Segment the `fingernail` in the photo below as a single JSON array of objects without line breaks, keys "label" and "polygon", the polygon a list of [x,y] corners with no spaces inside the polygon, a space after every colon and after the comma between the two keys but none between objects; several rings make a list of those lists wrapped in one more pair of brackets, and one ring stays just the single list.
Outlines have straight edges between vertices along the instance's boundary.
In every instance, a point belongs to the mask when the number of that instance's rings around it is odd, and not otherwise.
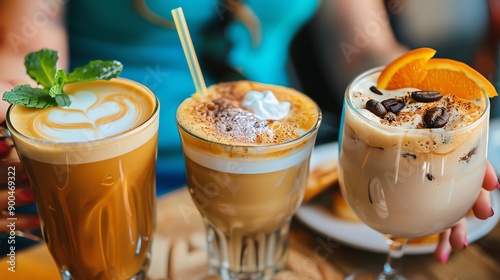
[{"label": "fingernail", "polygon": [[496,188],[497,189],[499,189],[500,187],[500,182],[497,181]]},{"label": "fingernail", "polygon": [[464,238],[463,247],[464,249],[468,247],[468,242],[467,237]]},{"label": "fingernail", "polygon": [[490,206],[491,213],[490,217],[492,217],[494,214],[494,210],[492,206]]},{"label": "fingernail", "polygon": [[446,263],[449,258],[450,254],[450,252],[446,252],[442,254],[441,254],[439,258],[439,261],[444,264],[445,263]]},{"label": "fingernail", "polygon": [[23,189],[18,195],[17,198],[18,198],[20,202],[34,202],[35,197],[34,196],[33,190],[30,188],[25,188],[27,189]]}]

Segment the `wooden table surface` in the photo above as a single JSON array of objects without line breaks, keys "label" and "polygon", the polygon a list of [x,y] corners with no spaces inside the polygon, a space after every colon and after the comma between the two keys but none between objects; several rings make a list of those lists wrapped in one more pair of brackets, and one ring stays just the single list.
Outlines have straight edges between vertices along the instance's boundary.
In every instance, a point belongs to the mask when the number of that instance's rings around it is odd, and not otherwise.
[{"label": "wooden table surface", "polygon": [[[204,279],[207,274],[204,233],[202,220],[190,198],[186,188],[182,188],[158,199],[158,226],[152,249],[152,257],[149,279],[175,279],[185,280]],[[288,269],[276,277],[276,279],[329,279],[343,279],[344,275],[356,269],[372,265],[382,266],[386,255],[357,249],[341,244],[322,234],[317,233],[304,225],[301,221],[294,218],[291,229]],[[493,230],[463,251],[452,253],[447,264],[437,263],[431,254],[415,255],[405,255],[403,263],[403,273],[411,279],[470,279],[489,280],[500,279],[500,223]],[[0,279],[41,280],[59,279],[58,271],[44,244],[40,244],[16,253],[16,272],[9,272],[6,256],[0,259]]]},{"label": "wooden table surface", "polygon": [[[495,227],[487,234],[475,242],[471,244],[465,250],[453,252],[446,264],[442,264],[436,261],[431,254],[405,255],[403,258],[403,274],[409,279],[467,279],[490,280],[500,279],[500,223],[497,223]],[[293,228],[291,237],[293,246],[302,248],[306,255],[314,255],[314,252],[318,250],[324,254],[327,250],[322,250],[326,245],[324,244],[330,244],[331,252],[325,261],[339,273],[333,278],[322,278],[325,279],[342,279],[343,275],[348,273],[371,265],[382,266],[386,258],[386,254],[369,252],[357,249],[337,243],[337,247],[335,247],[335,241],[329,239],[323,235],[317,233],[306,227],[299,221],[295,220],[293,224]]]}]

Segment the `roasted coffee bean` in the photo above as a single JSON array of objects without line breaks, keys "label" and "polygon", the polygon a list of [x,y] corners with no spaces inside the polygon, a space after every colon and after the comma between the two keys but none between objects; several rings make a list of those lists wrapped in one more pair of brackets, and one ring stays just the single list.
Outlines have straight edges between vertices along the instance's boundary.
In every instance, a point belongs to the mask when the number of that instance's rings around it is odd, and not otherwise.
[{"label": "roasted coffee bean", "polygon": [[442,98],[443,97],[439,92],[435,91],[413,91],[415,92],[411,92],[411,96],[415,101],[420,102],[431,102],[436,101]]},{"label": "roasted coffee bean", "polygon": [[376,86],[372,86],[370,87],[370,91],[371,91],[376,94],[380,95],[384,95],[383,94]]},{"label": "roasted coffee bean", "polygon": [[371,99],[366,102],[366,109],[370,111],[374,114],[380,117],[383,117],[387,112],[386,108],[379,102],[373,99]]},{"label": "roasted coffee bean", "polygon": [[389,98],[389,99],[384,100],[381,102],[384,107],[385,107],[387,111],[389,111],[393,113],[396,113],[403,109],[405,105],[404,101],[400,99],[393,98]]},{"label": "roasted coffee bean", "polygon": [[426,112],[424,116],[424,122],[426,127],[429,128],[439,128],[444,126],[447,122],[449,117],[447,112],[445,108],[439,107],[434,107]]}]

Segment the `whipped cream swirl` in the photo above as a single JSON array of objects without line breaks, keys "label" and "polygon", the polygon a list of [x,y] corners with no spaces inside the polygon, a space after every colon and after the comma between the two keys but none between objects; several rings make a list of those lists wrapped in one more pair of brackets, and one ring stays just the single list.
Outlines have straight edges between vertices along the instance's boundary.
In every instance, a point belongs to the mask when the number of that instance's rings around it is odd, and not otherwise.
[{"label": "whipped cream swirl", "polygon": [[287,117],[289,111],[291,106],[290,102],[280,102],[276,97],[272,91],[268,90],[263,92],[251,91],[246,94],[242,102],[242,107],[247,110],[253,113],[257,117],[263,120],[280,120]]}]

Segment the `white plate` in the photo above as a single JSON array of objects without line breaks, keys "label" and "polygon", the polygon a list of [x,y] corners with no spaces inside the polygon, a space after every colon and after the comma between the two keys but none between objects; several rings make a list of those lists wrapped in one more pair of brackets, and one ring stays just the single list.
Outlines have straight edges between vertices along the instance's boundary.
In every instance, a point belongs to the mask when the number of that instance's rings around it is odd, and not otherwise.
[{"label": "white plate", "polygon": [[[314,230],[320,233],[330,237],[345,245],[370,251],[383,253],[387,252],[388,247],[382,234],[362,223],[350,222],[337,217],[322,203],[317,200],[313,200],[300,207],[296,215],[299,220]],[[468,227],[468,239],[470,244],[485,235],[494,228],[500,218],[500,192],[495,190],[492,194],[492,204],[496,215],[486,220],[480,220],[474,217],[468,217],[466,220]],[[318,145],[314,150],[311,157],[311,170],[323,162],[338,159],[338,147],[337,143]],[[411,254],[426,254],[434,251],[436,244],[428,243],[430,244],[421,243],[423,244],[408,244],[404,253]]]}]

